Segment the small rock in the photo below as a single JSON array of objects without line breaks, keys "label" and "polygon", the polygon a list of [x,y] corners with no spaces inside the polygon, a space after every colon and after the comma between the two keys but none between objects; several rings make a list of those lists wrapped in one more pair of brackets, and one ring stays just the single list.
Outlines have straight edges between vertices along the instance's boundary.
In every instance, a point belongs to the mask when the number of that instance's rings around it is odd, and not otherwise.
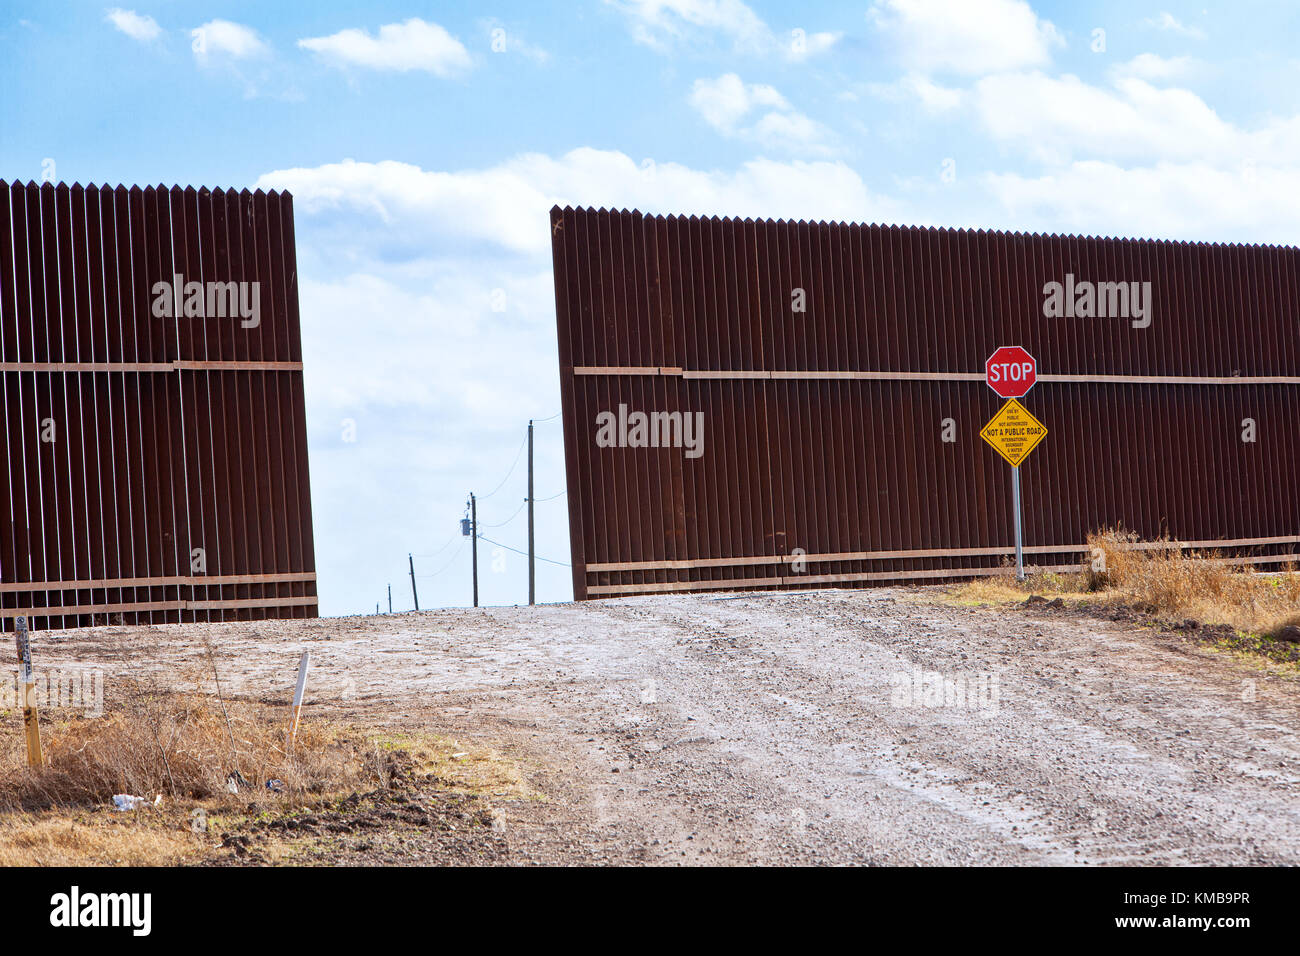
[{"label": "small rock", "polygon": [[1300,626],[1292,624],[1285,627],[1280,630],[1277,635],[1277,640],[1295,644],[1300,644]]}]

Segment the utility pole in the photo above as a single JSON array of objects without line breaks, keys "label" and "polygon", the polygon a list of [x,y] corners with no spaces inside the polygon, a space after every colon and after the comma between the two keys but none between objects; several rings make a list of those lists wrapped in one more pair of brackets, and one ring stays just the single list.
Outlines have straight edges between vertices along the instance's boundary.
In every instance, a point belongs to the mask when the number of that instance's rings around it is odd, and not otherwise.
[{"label": "utility pole", "polygon": [[418,597],[415,574],[413,564],[413,557],[408,552],[408,559],[410,562],[410,573],[412,590],[413,596],[414,608],[417,612],[419,610]]},{"label": "utility pole", "polygon": [[528,515],[528,602],[530,606],[535,604],[535,546],[534,523],[534,502],[533,421],[530,419],[528,426],[528,487],[527,491]]},{"label": "utility pole", "polygon": [[472,492],[470,498],[471,526],[473,602],[474,607],[479,607],[477,559],[477,532],[476,499]]},{"label": "utility pole", "polygon": [[388,597],[388,611],[391,615],[392,611],[392,599],[391,582],[387,587]]}]

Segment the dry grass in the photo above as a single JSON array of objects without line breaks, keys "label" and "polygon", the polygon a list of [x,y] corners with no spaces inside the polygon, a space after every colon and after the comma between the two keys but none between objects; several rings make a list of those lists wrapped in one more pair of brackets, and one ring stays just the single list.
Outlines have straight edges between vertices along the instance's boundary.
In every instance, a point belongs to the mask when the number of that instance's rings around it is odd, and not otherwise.
[{"label": "dry grass", "polygon": [[466,747],[454,739],[432,734],[398,734],[379,740],[378,744],[386,750],[403,752],[412,759],[418,771],[432,776],[440,788],[453,792],[518,799],[541,799],[540,795],[529,786],[517,764],[494,749],[485,747]]},{"label": "dry grass", "polygon": [[1300,574],[1290,565],[1274,573],[1258,573],[1248,565],[1227,565],[1216,562],[1211,555],[1184,550],[1170,540],[1142,542],[1132,533],[1116,527],[1088,535],[1087,545],[1092,553],[1076,574],[1038,574],[1021,583],[1006,575],[972,580],[947,592],[949,602],[972,605],[994,605],[1024,602],[1031,594],[1059,596],[1068,602],[1101,601],[1124,605],[1160,618],[1210,625],[1225,625],[1242,634],[1270,638],[1289,625],[1300,625]]},{"label": "dry grass", "polygon": [[1025,582],[1017,582],[1012,576],[1004,575],[973,579],[948,591],[948,602],[971,606],[989,606],[1023,602],[1034,594],[1060,597],[1066,601],[1077,601],[1086,598],[1086,577],[1082,571],[1074,574],[1060,574],[1053,572],[1028,575]]},{"label": "dry grass", "polygon": [[[0,865],[172,865],[202,856],[213,848],[212,826],[225,815],[239,817],[254,800],[262,810],[301,805],[316,797],[369,782],[361,751],[363,738],[331,725],[309,720],[301,725],[292,756],[285,751],[288,708],[220,700],[199,690],[164,694],[119,678],[112,707],[101,717],[69,716],[53,709],[42,713],[41,730],[46,765],[37,771],[26,766],[25,742],[15,715],[8,716],[8,732],[0,734]],[[115,793],[146,797],[148,807],[121,813],[111,807]],[[232,794],[227,781],[236,772],[243,781]],[[284,788],[267,789],[271,780],[280,780]],[[196,811],[205,825],[195,827]]]},{"label": "dry grass", "polygon": [[[314,719],[303,720],[292,756],[284,752],[288,707],[272,707],[245,701],[224,701],[201,690],[169,694],[118,682],[116,698],[103,716],[51,720],[54,711],[41,714],[46,766],[39,770],[28,769],[20,719],[9,713],[0,741],[0,865],[174,865],[201,861],[217,850],[223,832],[262,815],[287,816],[325,806],[345,794],[388,788],[396,767],[417,773],[438,789],[485,796],[536,799],[515,763],[488,747],[465,747],[453,739],[430,734],[379,735]],[[123,793],[147,797],[149,805],[127,813],[112,809],[112,796]],[[232,795],[226,781],[235,771],[247,782]],[[283,782],[283,791],[265,787],[270,779]]]},{"label": "dry grass", "polygon": [[241,790],[275,797],[266,784],[279,779],[286,797],[325,792],[359,776],[361,769],[350,748],[336,739],[334,728],[309,721],[300,729],[294,754],[285,753],[286,708],[271,709],[245,703],[229,704],[229,720],[213,699],[200,693],[160,694],[141,690],[127,694],[122,708],[98,718],[77,717],[42,728],[46,765],[39,773],[27,770],[17,741],[10,759],[0,766],[0,809],[38,809],[56,806],[94,806],[106,804],[117,793],[154,798],[160,794],[167,800],[207,800],[229,795],[229,780],[234,774]]},{"label": "dry grass", "polygon": [[1100,573],[1088,572],[1091,588],[1108,591],[1144,611],[1162,616],[1193,620],[1205,624],[1223,624],[1245,634],[1275,636],[1286,626],[1300,621],[1300,577],[1290,565],[1275,573],[1258,573],[1250,566],[1218,564],[1210,555],[1185,551],[1170,541],[1138,542],[1133,534],[1113,529],[1089,535],[1088,546],[1104,556],[1104,569]]},{"label": "dry grass", "polygon": [[150,811],[148,819],[136,814],[111,816],[111,811],[87,815],[82,819],[71,818],[59,812],[45,811],[37,813],[13,813],[0,815],[0,866],[163,866],[180,864],[207,851],[210,840],[189,830],[185,816],[173,811],[163,815]]}]

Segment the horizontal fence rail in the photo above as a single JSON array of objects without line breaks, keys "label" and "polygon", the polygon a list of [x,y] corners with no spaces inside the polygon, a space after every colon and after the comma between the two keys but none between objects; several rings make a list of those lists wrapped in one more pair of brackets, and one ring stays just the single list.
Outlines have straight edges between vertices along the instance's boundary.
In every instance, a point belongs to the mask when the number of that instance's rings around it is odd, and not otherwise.
[{"label": "horizontal fence rail", "polygon": [[[1026,554],[1048,556],[1043,570],[1076,570],[1087,556],[1087,534],[1114,525],[1212,554],[1217,561],[1273,567],[1300,560],[1300,500],[1292,477],[1300,452],[1300,251],[1290,248],[801,222],[646,216],[636,212],[556,207],[551,219],[574,589],[576,598],[694,590],[849,586],[1003,573],[1013,549],[1008,467],[978,436],[1003,401],[984,385],[984,360],[1000,345],[1022,345],[1038,360],[1038,382],[1022,401],[1050,432],[1021,468]],[[1061,290],[1101,289],[1091,306],[1049,304],[1054,283]],[[639,435],[629,423],[636,412],[651,422]],[[687,443],[686,422],[700,425]]]},{"label": "horizontal fence rail", "polygon": [[0,362],[8,468],[0,473],[0,627],[22,614],[37,628],[316,616],[317,598],[309,487],[292,199],[289,193],[0,182]]}]

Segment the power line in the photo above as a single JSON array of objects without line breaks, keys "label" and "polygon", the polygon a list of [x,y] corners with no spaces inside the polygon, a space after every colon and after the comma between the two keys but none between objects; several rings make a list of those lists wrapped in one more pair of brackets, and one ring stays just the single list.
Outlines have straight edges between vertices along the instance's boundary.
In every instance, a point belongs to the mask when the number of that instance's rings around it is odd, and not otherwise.
[{"label": "power line", "polygon": [[491,497],[501,490],[512,474],[519,460],[527,440],[527,434],[525,434],[510,468],[506,475],[498,486],[491,492],[485,495],[478,496],[478,500],[481,501]]},{"label": "power line", "polygon": [[506,520],[497,524],[482,525],[482,527],[493,528],[501,527],[513,521],[523,510],[527,506],[528,500],[525,498],[517,510]]},{"label": "power line", "polygon": [[459,537],[464,537],[460,532],[453,532],[452,536],[441,547],[434,552],[423,554],[413,555],[425,558],[435,557],[444,551]]},{"label": "power line", "polygon": [[547,418],[539,419],[535,419],[534,422],[536,424],[548,423],[560,417],[561,413],[558,412],[553,415]]},{"label": "power line", "polygon": [[[479,538],[489,543],[521,555],[527,556],[527,552],[512,547],[496,541],[480,534]],[[571,565],[563,562],[553,560],[539,556],[534,556],[535,560],[542,561],[563,567],[571,567]]]},{"label": "power line", "polygon": [[448,562],[441,568],[437,571],[430,574],[417,574],[416,578],[433,578],[438,576],[450,568],[460,556],[464,549],[464,539],[462,536],[461,546]]},{"label": "power line", "polygon": [[[525,498],[517,510],[508,518],[502,522],[494,524],[481,524],[480,527],[491,528],[497,528],[502,527],[512,522],[524,509],[528,503],[528,499]],[[550,501],[567,494],[567,490],[545,498],[535,499],[534,503],[540,503]]]}]

